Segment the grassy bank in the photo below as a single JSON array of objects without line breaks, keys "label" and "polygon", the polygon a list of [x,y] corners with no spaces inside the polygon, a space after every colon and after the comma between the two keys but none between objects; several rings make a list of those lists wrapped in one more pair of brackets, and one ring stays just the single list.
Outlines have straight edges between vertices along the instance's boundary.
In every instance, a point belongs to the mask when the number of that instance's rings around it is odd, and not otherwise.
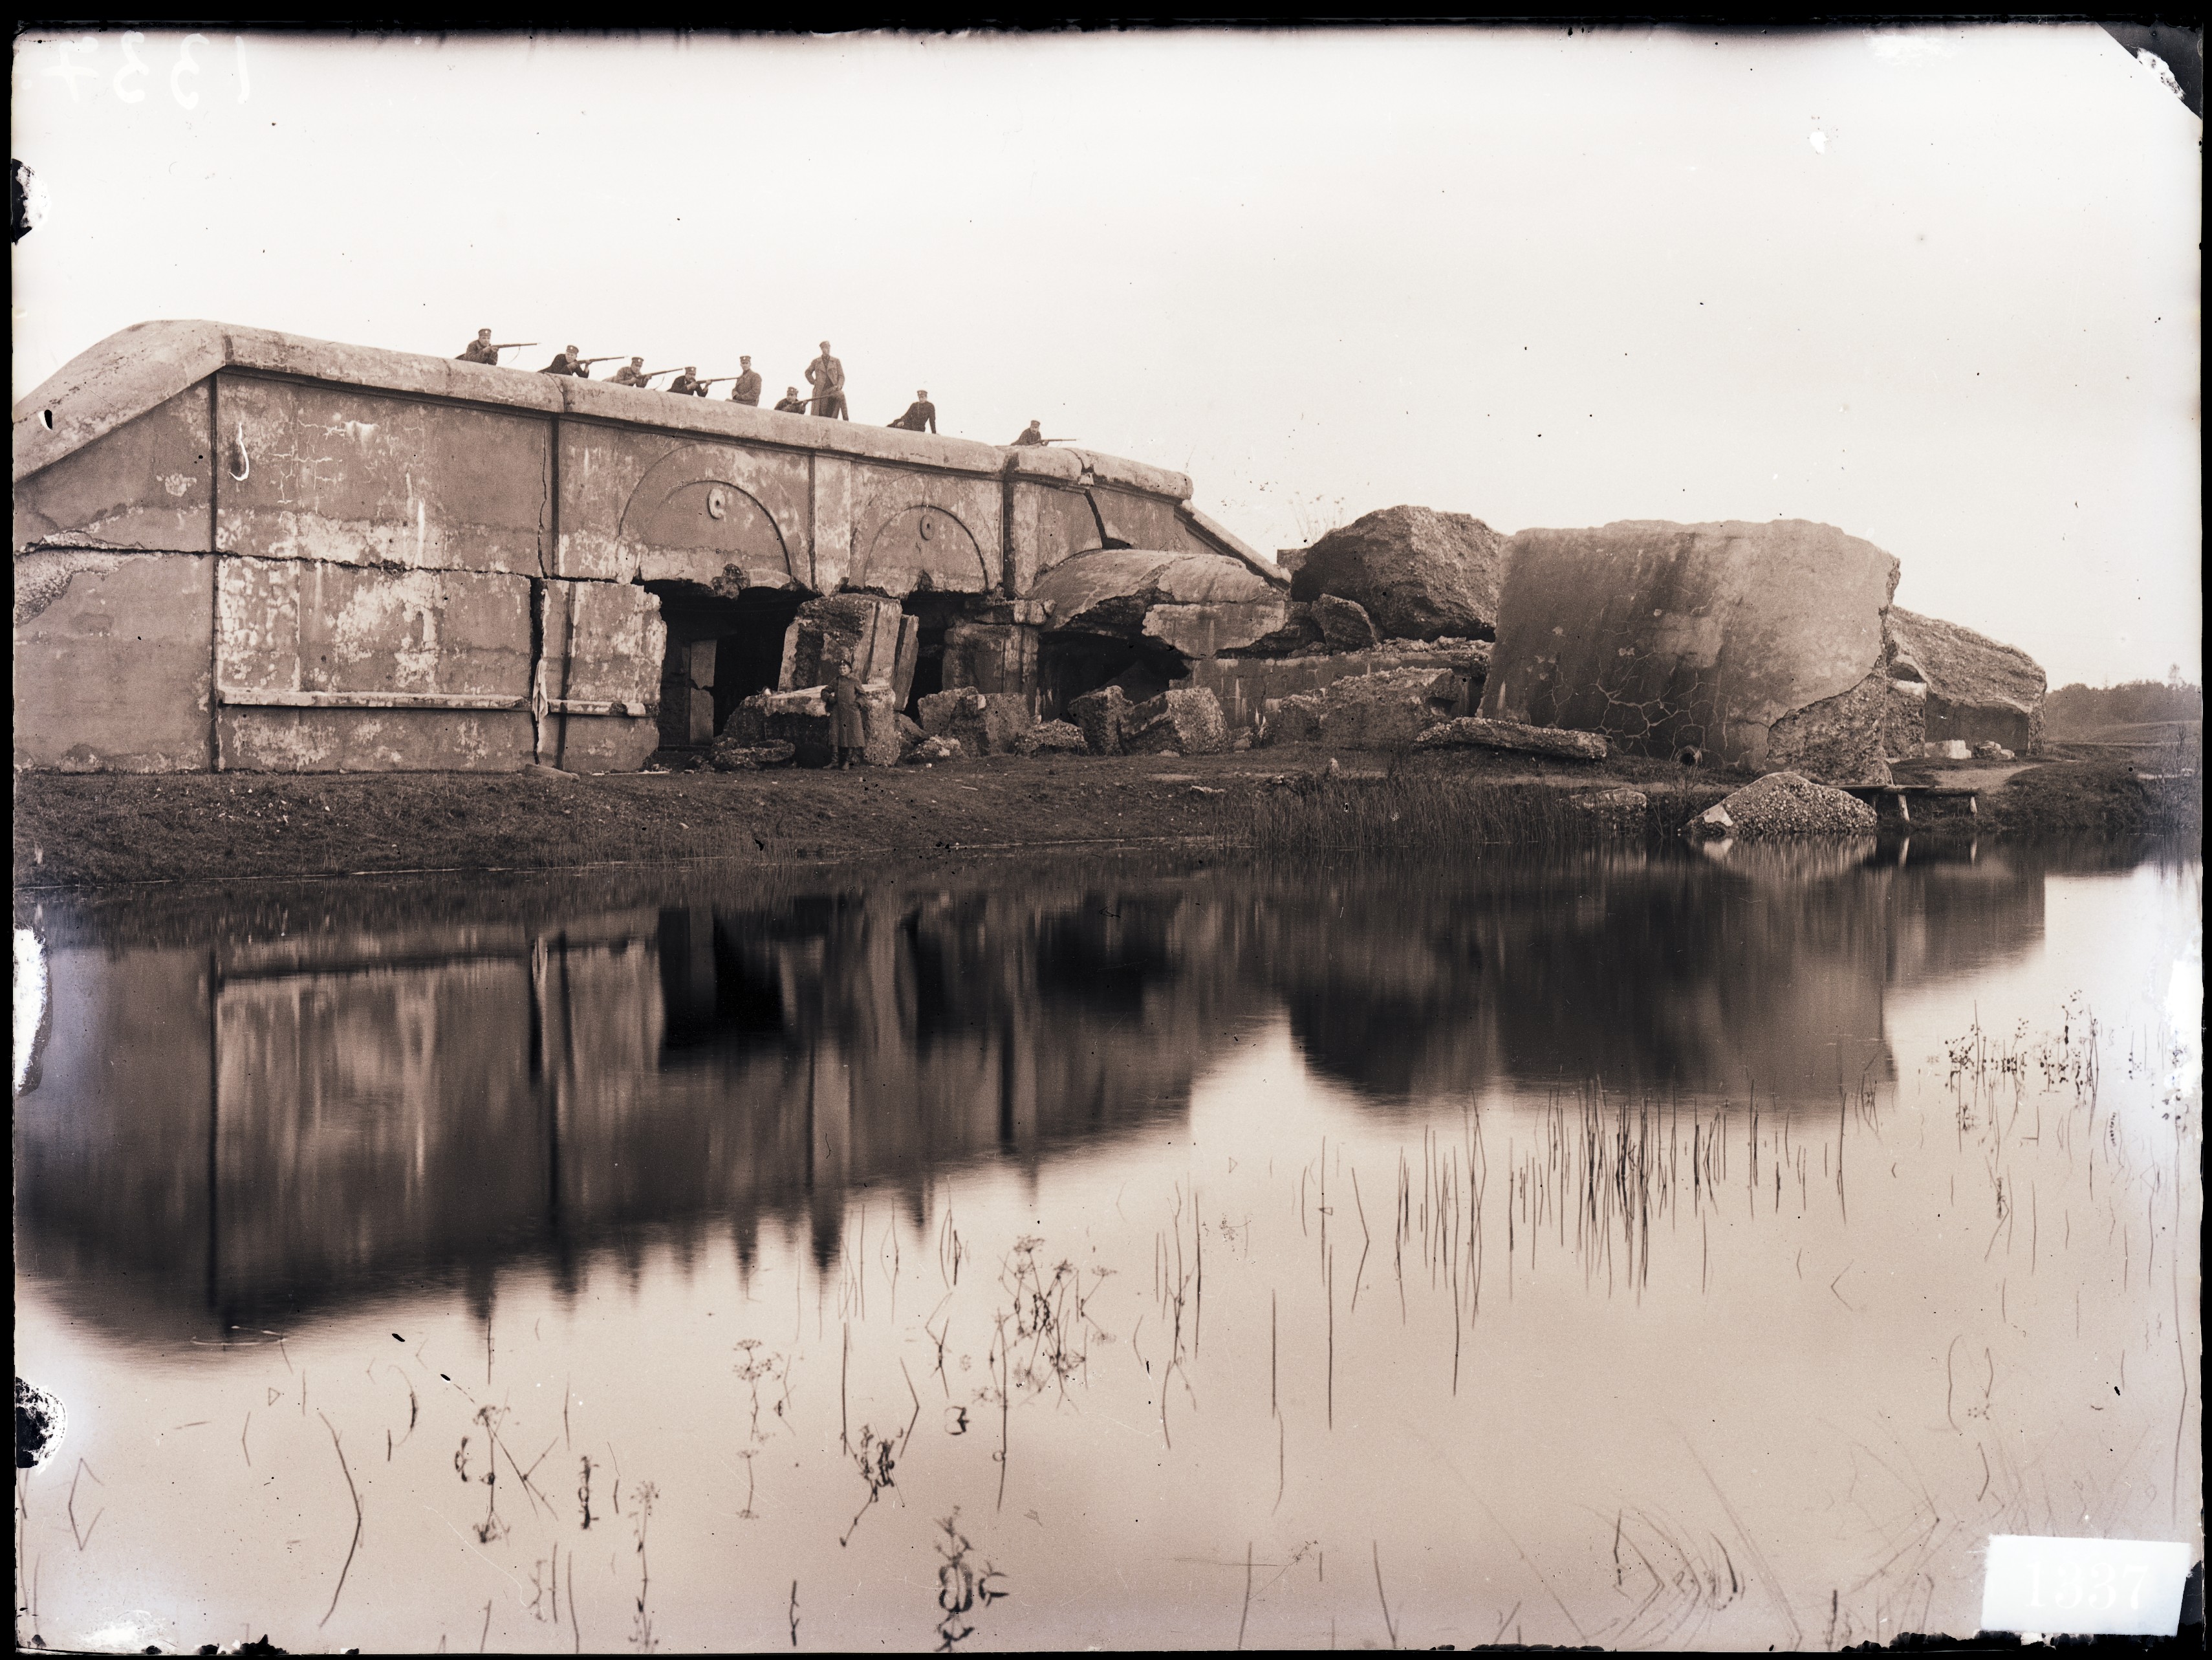
[{"label": "grassy bank", "polygon": [[[1622,757],[1599,767],[1478,751],[1396,756],[1291,747],[1215,757],[990,757],[917,768],[553,777],[513,774],[18,775],[14,808],[17,886],[94,887],[142,881],[294,878],[426,871],[534,871],[672,860],[933,856],[963,848],[1084,847],[1177,841],[1295,856],[1376,854],[1437,856],[1484,845],[1666,837],[1745,779]],[[2107,759],[2032,768],[1984,796],[1980,830],[2201,835],[2201,795],[2196,780],[2141,781],[2123,763]],[[1645,794],[1650,807],[1641,828],[1587,796],[1625,786]]]}]

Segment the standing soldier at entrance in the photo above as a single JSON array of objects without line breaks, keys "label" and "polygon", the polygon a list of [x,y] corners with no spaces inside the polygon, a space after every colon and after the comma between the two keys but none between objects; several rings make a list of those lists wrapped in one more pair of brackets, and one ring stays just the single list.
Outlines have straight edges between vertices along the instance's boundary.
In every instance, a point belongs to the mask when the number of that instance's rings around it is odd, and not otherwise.
[{"label": "standing soldier at entrance", "polygon": [[740,361],[742,372],[736,379],[730,398],[731,402],[757,407],[762,392],[762,379],[752,368],[750,356],[741,355]]},{"label": "standing soldier at entrance", "polygon": [[915,432],[927,431],[936,433],[936,411],[925,389],[919,389],[915,394],[916,399],[905,412],[887,424],[892,428]]},{"label": "standing soldier at entrance", "polygon": [[642,356],[633,356],[628,364],[618,368],[611,377],[611,383],[635,386],[644,386],[647,383],[647,378],[641,369]]},{"label": "standing soldier at entrance", "polygon": [[862,754],[866,742],[861,701],[862,684],[853,670],[849,651],[836,660],[830,701],[831,707],[836,764],[842,769],[848,768],[853,758]]},{"label": "standing soldier at entrance", "polygon": [[696,377],[696,366],[685,366],[664,390],[678,395],[703,396],[703,390]]},{"label": "standing soldier at entrance", "polygon": [[841,362],[831,355],[830,341],[820,342],[821,355],[805,368],[805,379],[814,390],[814,412],[821,417],[842,419],[849,419],[844,392],[844,377]]},{"label": "standing soldier at entrance", "polygon": [[774,406],[777,412],[805,414],[807,407],[805,402],[799,398],[796,386],[787,386],[786,396]]}]

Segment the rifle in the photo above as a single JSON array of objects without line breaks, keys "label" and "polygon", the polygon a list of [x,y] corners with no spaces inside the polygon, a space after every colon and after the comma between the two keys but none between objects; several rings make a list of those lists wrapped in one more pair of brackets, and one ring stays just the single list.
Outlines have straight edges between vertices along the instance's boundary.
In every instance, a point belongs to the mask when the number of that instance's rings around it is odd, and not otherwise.
[{"label": "rifle", "polygon": [[647,381],[664,374],[678,372],[672,368],[664,369],[641,373],[641,381]]},{"label": "rifle", "polygon": [[697,384],[703,387],[727,381],[733,381],[742,377],[736,375],[718,377],[700,380]]},{"label": "rifle", "polygon": [[586,357],[574,361],[585,367],[604,361],[615,361],[628,355],[613,354],[599,356]]}]

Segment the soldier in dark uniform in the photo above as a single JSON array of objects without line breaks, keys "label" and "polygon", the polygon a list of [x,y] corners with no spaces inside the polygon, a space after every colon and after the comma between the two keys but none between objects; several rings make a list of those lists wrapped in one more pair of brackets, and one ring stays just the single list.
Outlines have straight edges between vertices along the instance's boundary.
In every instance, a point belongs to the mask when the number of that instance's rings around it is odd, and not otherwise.
[{"label": "soldier in dark uniform", "polygon": [[933,434],[937,432],[935,407],[929,400],[926,389],[918,389],[915,400],[902,415],[888,423],[891,428],[916,432],[927,430]]},{"label": "soldier in dark uniform", "polygon": [[763,387],[762,378],[752,368],[750,356],[740,356],[742,372],[734,382],[730,398],[732,402],[755,407],[758,406]]},{"label": "soldier in dark uniform", "polygon": [[803,414],[806,413],[806,404],[798,397],[796,386],[787,386],[786,396],[774,406],[776,411]]},{"label": "soldier in dark uniform", "polygon": [[556,356],[541,373],[571,376],[588,374],[588,369],[581,363],[579,348],[572,344]]},{"label": "soldier in dark uniform", "polygon": [[634,356],[628,364],[618,368],[611,377],[611,384],[639,386],[647,385],[646,377],[641,370],[642,356]]},{"label": "soldier in dark uniform", "polygon": [[686,366],[668,385],[664,390],[678,395],[705,396],[704,390],[696,378],[696,366]]},{"label": "soldier in dark uniform", "polygon": [[829,699],[833,721],[833,739],[836,765],[842,769],[848,768],[854,757],[861,754],[865,745],[864,721],[860,697],[862,684],[854,672],[848,654],[837,660]]},{"label": "soldier in dark uniform", "polygon": [[1021,447],[1042,445],[1047,441],[1042,435],[1040,421],[1033,420],[1025,429],[1012,441],[1013,446]]},{"label": "soldier in dark uniform", "polygon": [[456,360],[496,366],[498,362],[497,350],[491,342],[491,328],[486,327],[478,331],[476,339],[468,344]]}]

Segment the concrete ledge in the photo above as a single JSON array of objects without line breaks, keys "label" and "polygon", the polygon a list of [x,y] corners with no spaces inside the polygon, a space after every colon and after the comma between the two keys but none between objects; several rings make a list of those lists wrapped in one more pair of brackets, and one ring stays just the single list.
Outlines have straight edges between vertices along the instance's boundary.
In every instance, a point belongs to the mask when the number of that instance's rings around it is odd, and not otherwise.
[{"label": "concrete ledge", "polygon": [[1092,481],[1186,502],[1193,492],[1187,475],[1094,451],[1009,447],[770,410],[514,368],[320,340],[204,320],[149,321],[119,331],[88,348],[17,403],[12,415],[14,476],[20,482],[224,368],[528,411],[748,441],[817,453],[977,475],[1019,475],[1076,485],[1088,471]]}]

